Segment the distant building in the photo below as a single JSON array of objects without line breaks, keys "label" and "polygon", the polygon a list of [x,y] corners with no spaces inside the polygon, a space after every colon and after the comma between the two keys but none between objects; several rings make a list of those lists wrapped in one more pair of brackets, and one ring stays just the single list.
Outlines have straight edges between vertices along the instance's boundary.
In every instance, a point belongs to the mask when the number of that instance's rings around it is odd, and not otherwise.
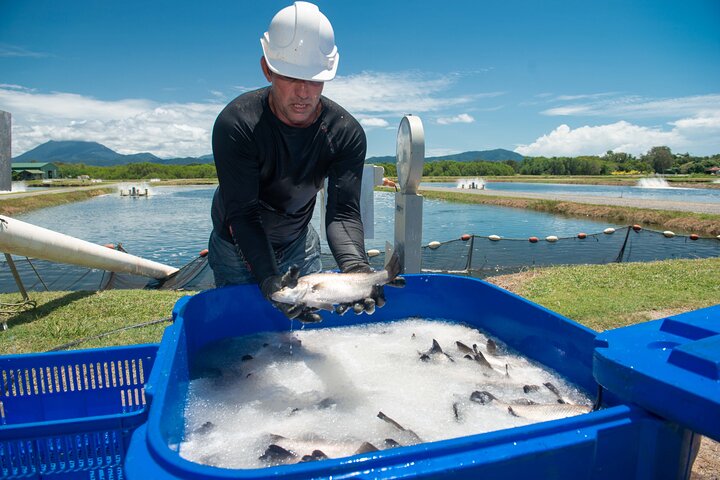
[{"label": "distant building", "polygon": [[720,175],[720,167],[713,167],[706,169],[706,172],[712,175]]},{"label": "distant building", "polygon": [[19,162],[15,163],[11,163],[12,177],[17,180],[29,180],[54,179],[59,177],[58,168],[53,163],[47,162]]}]

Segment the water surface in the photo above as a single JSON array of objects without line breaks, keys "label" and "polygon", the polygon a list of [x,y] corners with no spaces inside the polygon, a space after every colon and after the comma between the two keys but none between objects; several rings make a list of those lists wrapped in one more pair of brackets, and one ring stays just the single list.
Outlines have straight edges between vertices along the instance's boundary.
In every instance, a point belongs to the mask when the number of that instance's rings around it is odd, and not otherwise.
[{"label": "water surface", "polygon": [[[130,253],[173,266],[181,266],[193,259],[206,247],[211,228],[210,207],[215,186],[180,186],[176,187],[151,187],[149,197],[120,197],[119,193],[102,196],[80,202],[52,207],[19,215],[17,219],[98,244],[120,243]],[[465,233],[488,236],[493,234],[508,238],[526,238],[533,235],[543,237],[550,235],[573,236],[579,231],[598,232],[613,224],[504,207],[460,204],[426,199],[423,205],[423,242],[453,240]],[[394,241],[394,194],[387,192],[375,192],[375,239],[366,239],[366,247],[384,249],[385,241]],[[319,229],[319,206],[312,222]],[[324,243],[324,250],[329,251]]]}]

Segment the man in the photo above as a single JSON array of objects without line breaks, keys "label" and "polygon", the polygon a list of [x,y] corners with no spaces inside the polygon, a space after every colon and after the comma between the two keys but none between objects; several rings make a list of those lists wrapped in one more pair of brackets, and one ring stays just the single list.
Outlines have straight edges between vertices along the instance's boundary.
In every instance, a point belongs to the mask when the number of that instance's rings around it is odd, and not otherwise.
[{"label": "man", "polygon": [[[212,137],[213,151],[219,182],[212,204],[213,231],[209,243],[209,263],[214,273],[216,286],[257,282],[268,301],[272,294],[284,286],[293,284],[297,277],[281,274],[293,266],[298,266],[300,276],[321,270],[319,238],[310,223],[317,193],[328,178],[328,196],[326,227],[328,242],[337,264],[343,272],[371,271],[365,252],[359,202],[361,179],[366,150],[366,136],[356,119],[336,103],[321,95],[325,81],[331,81],[336,74],[339,57],[331,24],[315,5],[305,2],[296,2],[277,13],[261,40],[263,55],[260,61],[262,71],[271,86],[241,95],[228,104],[216,120]],[[304,321],[319,321],[319,316],[311,310],[276,304],[289,318],[297,317]],[[381,295],[373,300],[381,307],[384,302]]]}]

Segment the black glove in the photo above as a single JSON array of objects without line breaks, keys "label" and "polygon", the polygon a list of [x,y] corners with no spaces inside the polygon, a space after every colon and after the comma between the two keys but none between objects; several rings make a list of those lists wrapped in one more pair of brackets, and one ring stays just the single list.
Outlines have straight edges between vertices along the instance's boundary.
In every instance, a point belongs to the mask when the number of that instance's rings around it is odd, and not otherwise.
[{"label": "black glove", "polygon": [[273,294],[285,287],[294,288],[298,285],[299,268],[292,265],[284,275],[273,275],[263,280],[260,284],[260,289],[264,297],[269,301],[287,317],[292,320],[296,318],[303,323],[317,323],[323,319],[316,313],[317,309],[303,305],[296,305],[278,302],[272,299]]},{"label": "black glove", "polygon": [[[368,314],[373,314],[376,307],[380,308],[384,306],[386,301],[382,286],[375,286],[369,296],[355,303],[341,304],[336,306],[335,312],[341,315],[345,313],[347,310],[352,309],[355,314],[360,314],[364,312]],[[347,267],[343,271],[343,273],[371,273],[375,271],[367,264],[363,263]]]}]

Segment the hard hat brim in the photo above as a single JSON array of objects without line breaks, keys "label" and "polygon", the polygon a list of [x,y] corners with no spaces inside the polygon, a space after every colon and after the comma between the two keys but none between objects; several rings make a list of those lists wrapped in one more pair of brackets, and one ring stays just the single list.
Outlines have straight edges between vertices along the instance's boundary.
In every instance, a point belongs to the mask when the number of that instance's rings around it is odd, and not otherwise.
[{"label": "hard hat brim", "polygon": [[335,51],[334,55],[328,58],[328,62],[333,66],[329,69],[322,66],[301,66],[287,62],[269,55],[269,47],[265,39],[261,37],[260,41],[262,46],[264,57],[269,69],[273,72],[288,77],[308,81],[325,82],[333,80],[336,75],[339,59],[339,52]]}]

